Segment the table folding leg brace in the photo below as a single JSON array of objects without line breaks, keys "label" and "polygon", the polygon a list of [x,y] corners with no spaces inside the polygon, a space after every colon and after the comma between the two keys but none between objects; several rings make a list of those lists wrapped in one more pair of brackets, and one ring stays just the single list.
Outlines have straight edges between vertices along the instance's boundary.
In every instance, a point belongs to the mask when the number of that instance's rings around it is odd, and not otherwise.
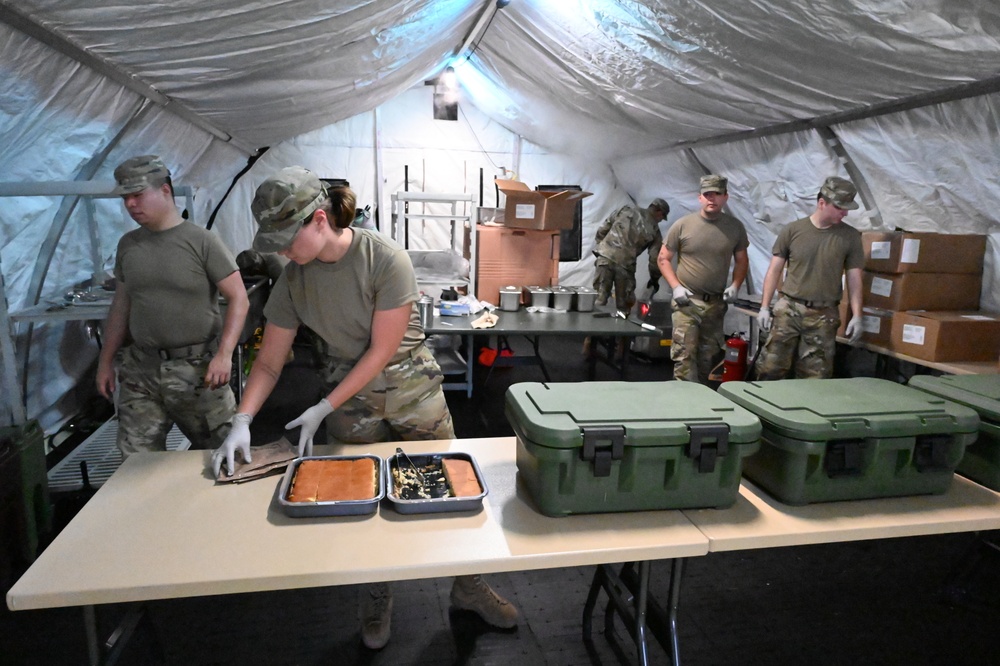
[{"label": "table folding leg brace", "polygon": [[677,615],[684,558],[674,558],[672,564],[669,593],[669,611],[665,612],[649,593],[650,561],[645,561],[637,563],[626,563],[616,575],[612,565],[604,564],[598,566],[585,604],[582,627],[584,640],[590,640],[592,631],[592,617],[600,591],[604,590],[609,597],[605,612],[605,635],[610,636],[613,631],[614,613],[618,613],[628,627],[637,650],[637,662],[643,666],[648,665],[647,628],[669,654],[673,666],[680,666],[679,649],[677,633]]}]

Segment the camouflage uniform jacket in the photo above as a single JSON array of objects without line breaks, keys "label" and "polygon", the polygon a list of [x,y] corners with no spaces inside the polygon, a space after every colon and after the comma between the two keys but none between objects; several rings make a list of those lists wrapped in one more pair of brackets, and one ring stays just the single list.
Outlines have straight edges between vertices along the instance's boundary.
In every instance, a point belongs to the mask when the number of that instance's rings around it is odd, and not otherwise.
[{"label": "camouflage uniform jacket", "polygon": [[609,216],[596,233],[596,245],[593,253],[634,272],[636,267],[636,259],[644,251],[648,249],[649,274],[651,279],[658,280],[661,274],[656,260],[663,241],[658,224],[647,209],[642,209],[631,206],[624,206]]}]

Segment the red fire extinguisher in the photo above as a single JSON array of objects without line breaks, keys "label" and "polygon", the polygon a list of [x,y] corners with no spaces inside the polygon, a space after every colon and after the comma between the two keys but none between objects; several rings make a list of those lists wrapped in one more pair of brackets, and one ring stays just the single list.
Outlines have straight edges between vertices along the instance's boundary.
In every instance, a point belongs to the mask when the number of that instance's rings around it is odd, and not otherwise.
[{"label": "red fire extinguisher", "polygon": [[746,376],[748,361],[748,350],[749,344],[747,340],[742,337],[742,334],[737,334],[730,337],[726,340],[726,344],[722,382],[743,380]]}]

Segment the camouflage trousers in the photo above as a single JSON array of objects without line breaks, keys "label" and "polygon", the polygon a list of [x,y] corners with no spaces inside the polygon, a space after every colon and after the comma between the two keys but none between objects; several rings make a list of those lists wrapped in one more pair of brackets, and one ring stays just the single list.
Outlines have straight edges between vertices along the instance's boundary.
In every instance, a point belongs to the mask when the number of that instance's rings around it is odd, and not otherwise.
[{"label": "camouflage trousers", "polygon": [[625,266],[613,262],[604,257],[599,256],[596,261],[596,271],[593,285],[598,294],[596,300],[597,305],[604,305],[608,300],[613,289],[615,296],[616,309],[629,313],[636,302],[635,289],[636,291],[635,266]]},{"label": "camouflage trousers", "polygon": [[204,383],[207,367],[212,357],[212,352],[186,359],[161,360],[158,356],[129,347],[121,351],[117,402],[118,420],[117,446],[125,457],[139,451],[166,451],[166,436],[174,423],[189,440],[193,449],[214,449],[220,447],[230,430],[230,422],[236,407],[233,391],[228,385],[215,389],[206,388]]},{"label": "camouflage trousers", "polygon": [[815,309],[782,297],[774,305],[772,324],[766,343],[755,366],[757,379],[762,380],[773,380],[785,378],[794,365],[794,378],[832,378],[836,344],[836,332],[839,326],[839,314],[837,306]]},{"label": "camouflage trousers", "polygon": [[708,302],[692,298],[687,305],[681,306],[673,300],[671,358],[674,363],[674,376],[676,380],[700,382],[706,385],[712,369],[720,358],[725,346],[723,329],[724,319],[728,306],[720,299]]},{"label": "camouflage trousers", "polygon": [[[430,350],[422,344],[401,361],[389,365],[366,386],[326,418],[328,436],[345,443],[368,443],[392,441],[451,439],[455,437],[451,415],[442,389],[443,375]],[[355,363],[330,358],[322,376],[327,395],[348,373]]]}]

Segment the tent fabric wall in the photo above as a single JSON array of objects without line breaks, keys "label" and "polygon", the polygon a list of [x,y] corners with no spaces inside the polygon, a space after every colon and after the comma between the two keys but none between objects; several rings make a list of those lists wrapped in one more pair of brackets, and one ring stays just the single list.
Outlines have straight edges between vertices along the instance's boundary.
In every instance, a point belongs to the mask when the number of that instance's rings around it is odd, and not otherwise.
[{"label": "tent fabric wall", "polygon": [[[807,0],[794,4],[778,0],[647,0],[625,4],[591,0],[515,0],[499,11],[492,0],[341,0],[332,2],[241,0],[155,2],[132,6],[100,1],[0,0],[0,183],[74,180],[87,170],[110,186],[112,167],[132,154],[157,153],[173,168],[176,183],[196,188],[193,220],[202,225],[218,209],[213,229],[235,253],[250,246],[255,228],[247,207],[258,183],[284,165],[301,164],[328,176],[349,178],[362,205],[373,204],[387,229],[390,194],[403,188],[403,170],[409,166],[409,189],[478,194],[482,169],[485,206],[497,205],[492,178],[512,174],[529,184],[575,184],[595,194],[584,201],[583,260],[561,265],[561,282],[582,285],[593,280],[593,231],[618,206],[664,197],[673,209],[663,227],[697,207],[697,178],[707,170],[726,174],[731,180],[730,211],[748,226],[752,279],[758,289],[780,226],[811,211],[819,183],[830,174],[848,175],[840,157],[807,122],[847,114],[828,124],[868,186],[878,213],[853,212],[846,220],[854,226],[990,234],[981,307],[1000,311],[1000,245],[995,148],[1000,138],[1000,5],[974,0]],[[29,412],[49,426],[67,414],[97,351],[81,326],[45,325],[33,330]],[[0,198],[0,258],[10,310],[25,307],[39,247],[64,200],[58,197]],[[92,268],[82,206],[75,206],[42,289],[48,297],[89,276]],[[433,121],[429,81],[453,65],[463,92],[458,121]],[[104,268],[110,268],[117,239],[134,225],[115,199],[95,203]],[[865,117],[866,110],[934,94],[940,103]],[[412,242],[438,248],[444,241],[444,231],[427,224]],[[13,15],[33,24],[30,37],[7,24]],[[768,135],[768,127],[800,123],[798,131]],[[99,65],[93,70],[73,58],[82,54]],[[637,282],[645,285],[645,262],[640,258]],[[958,100],[971,83],[976,96]],[[259,160],[244,146],[260,147]]]}]

